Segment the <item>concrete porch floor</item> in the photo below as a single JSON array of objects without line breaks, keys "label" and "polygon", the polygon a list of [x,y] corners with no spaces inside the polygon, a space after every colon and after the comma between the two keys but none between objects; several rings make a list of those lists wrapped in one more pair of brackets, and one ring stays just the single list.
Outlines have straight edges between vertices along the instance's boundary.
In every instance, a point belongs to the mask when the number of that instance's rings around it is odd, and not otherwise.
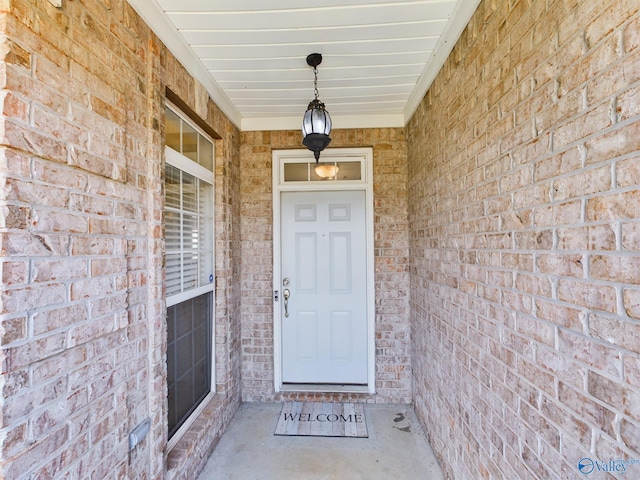
[{"label": "concrete porch floor", "polygon": [[231,479],[246,480],[330,479],[349,480],[353,479],[440,480],[444,478],[425,435],[410,405],[388,405],[366,404],[365,409],[369,438],[347,438],[275,436],[274,431],[282,407],[281,403],[250,403],[241,405],[233,420],[197,480]]}]

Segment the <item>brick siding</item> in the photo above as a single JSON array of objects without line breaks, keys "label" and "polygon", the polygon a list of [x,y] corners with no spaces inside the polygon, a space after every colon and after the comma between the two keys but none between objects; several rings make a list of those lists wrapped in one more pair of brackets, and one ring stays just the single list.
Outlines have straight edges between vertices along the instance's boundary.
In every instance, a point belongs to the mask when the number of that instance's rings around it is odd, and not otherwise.
[{"label": "brick siding", "polygon": [[[0,437],[0,475],[4,478],[195,478],[240,402],[239,206],[239,134],[198,85],[173,58],[125,1],[66,1],[60,10],[45,1],[11,0],[0,5],[4,37],[2,44],[2,133],[0,167],[1,310],[0,319],[2,386]],[[216,341],[217,395],[181,442],[167,457],[166,384],[166,341],[163,260],[163,138],[165,85],[170,87],[223,138],[216,141]],[[150,434],[129,454],[128,433],[147,416],[152,420]]]},{"label": "brick siding", "polygon": [[[639,293],[640,143],[640,17],[637,1],[498,1],[484,0],[407,127],[409,178],[413,390],[415,405],[448,478],[579,478],[578,463],[583,457],[608,461],[640,459],[640,330]],[[640,465],[630,465],[627,475],[640,476]]]}]

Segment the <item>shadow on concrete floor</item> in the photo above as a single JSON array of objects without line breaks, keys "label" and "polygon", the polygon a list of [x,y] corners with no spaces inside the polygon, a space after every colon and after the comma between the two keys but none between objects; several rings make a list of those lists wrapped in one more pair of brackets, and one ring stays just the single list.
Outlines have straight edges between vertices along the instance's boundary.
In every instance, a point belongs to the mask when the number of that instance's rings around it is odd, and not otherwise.
[{"label": "shadow on concrete floor", "polygon": [[365,408],[369,438],[302,437],[292,436],[275,436],[274,431],[283,404],[277,403],[251,403],[242,405],[197,480],[236,480],[343,479],[443,480],[443,475],[411,406],[407,405],[387,405],[367,404]]}]

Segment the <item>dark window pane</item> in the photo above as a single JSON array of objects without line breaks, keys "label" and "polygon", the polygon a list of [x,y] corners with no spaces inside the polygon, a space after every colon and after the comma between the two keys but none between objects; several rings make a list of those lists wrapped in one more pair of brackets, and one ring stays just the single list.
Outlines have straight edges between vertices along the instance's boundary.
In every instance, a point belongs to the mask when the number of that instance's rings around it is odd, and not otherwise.
[{"label": "dark window pane", "polygon": [[168,390],[168,402],[169,406],[168,413],[168,422],[169,426],[177,424],[177,418],[176,407],[175,407],[177,399],[177,388],[175,384],[176,383],[172,383]]},{"label": "dark window pane", "polygon": [[212,336],[213,293],[211,292],[167,308],[167,328],[172,334],[168,335],[167,356],[168,374],[169,436],[173,435],[211,390]]}]

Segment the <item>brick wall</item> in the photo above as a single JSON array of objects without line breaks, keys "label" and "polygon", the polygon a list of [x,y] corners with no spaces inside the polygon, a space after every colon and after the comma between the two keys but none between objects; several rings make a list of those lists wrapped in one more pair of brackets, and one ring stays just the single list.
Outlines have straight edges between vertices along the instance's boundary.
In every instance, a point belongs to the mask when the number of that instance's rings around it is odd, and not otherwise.
[{"label": "brick wall", "polygon": [[[640,116],[640,4],[628,1],[576,0],[568,1],[484,0],[407,128],[409,180],[413,378],[415,405],[448,478],[579,478],[577,464],[582,457],[607,461],[640,459],[640,235]],[[626,478],[640,475],[640,465],[630,465]]]},{"label": "brick wall", "polygon": [[306,399],[407,403],[411,402],[411,391],[408,286],[408,238],[406,180],[406,143],[403,129],[353,129],[332,131],[332,147],[354,147],[369,146],[373,147],[376,317],[376,395],[350,394],[275,394],[273,363],[273,313],[272,284],[273,251],[272,208],[272,149],[301,148],[301,131],[243,132],[241,141],[242,243],[242,395],[244,401],[269,401],[293,398]]},{"label": "brick wall", "polygon": [[[2,113],[0,152],[0,237],[2,286],[0,292],[1,381],[0,474],[3,478],[150,478],[175,477],[194,478],[240,401],[239,244],[239,134],[149,30],[124,0],[66,0],[61,10],[44,1],[14,0],[0,4],[3,27],[0,106]],[[217,395],[178,446],[166,459],[166,387],[163,267],[163,98],[166,84],[221,135],[216,152],[216,329]],[[128,449],[128,433],[147,416],[153,419],[150,434],[130,455]]]}]

